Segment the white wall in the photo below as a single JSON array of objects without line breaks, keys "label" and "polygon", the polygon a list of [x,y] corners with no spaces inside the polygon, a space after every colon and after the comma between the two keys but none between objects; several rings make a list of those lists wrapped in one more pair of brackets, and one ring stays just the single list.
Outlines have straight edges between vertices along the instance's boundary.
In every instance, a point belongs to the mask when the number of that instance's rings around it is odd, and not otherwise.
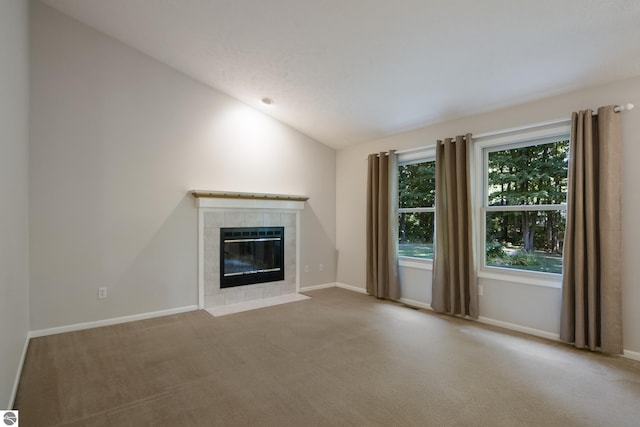
[{"label": "white wall", "polygon": [[[311,196],[302,217],[302,263],[310,265],[310,272],[301,274],[302,286],[335,282],[335,151],[262,114],[38,2],[33,5],[32,110],[30,166],[31,274],[31,330],[35,330],[197,304],[197,209],[188,189],[301,194]],[[108,298],[97,300],[97,288],[108,287]]]},{"label": "white wall", "polygon": [[[403,149],[431,145],[438,139],[468,132],[479,133],[494,131],[557,119],[570,117],[572,111],[612,104],[630,102],[640,106],[640,77],[638,77],[500,110],[426,127],[384,139],[372,141],[339,151],[337,159],[337,248],[339,253],[338,282],[358,287],[365,288],[365,218],[366,163],[363,158],[369,153],[391,149]],[[640,169],[636,166],[640,155],[640,108],[623,114],[624,174],[624,260],[623,311],[625,349],[640,353],[640,311],[636,306],[640,301],[640,263],[636,261],[640,250],[640,195],[635,186],[640,180]],[[485,294],[480,299],[480,315],[488,318],[554,334],[559,332],[560,304],[560,289],[535,286],[485,279],[480,279]],[[430,303],[430,271],[423,271],[402,267],[402,297],[415,299],[427,295],[421,302]],[[421,293],[420,286],[424,286],[426,291]]]},{"label": "white wall", "polygon": [[0,408],[7,408],[12,405],[14,385],[29,328],[28,319],[28,110],[29,88],[29,21],[28,0],[2,0],[0,4]]}]

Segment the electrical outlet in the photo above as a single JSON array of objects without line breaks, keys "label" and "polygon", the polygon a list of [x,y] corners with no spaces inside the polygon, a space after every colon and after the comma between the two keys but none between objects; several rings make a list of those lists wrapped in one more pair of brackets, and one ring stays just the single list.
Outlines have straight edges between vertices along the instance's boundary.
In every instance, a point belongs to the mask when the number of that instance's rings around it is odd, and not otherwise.
[{"label": "electrical outlet", "polygon": [[305,273],[309,273],[310,269],[309,271],[309,265],[305,265],[304,267],[304,271]]},{"label": "electrical outlet", "polygon": [[103,298],[107,298],[107,288],[105,287],[100,287],[98,290],[98,298],[103,299]]},{"label": "electrical outlet", "polygon": [[323,264],[319,264],[319,270],[321,273],[324,269],[324,265]]},{"label": "electrical outlet", "polygon": [[479,296],[483,296],[483,285],[478,285],[478,294]]}]

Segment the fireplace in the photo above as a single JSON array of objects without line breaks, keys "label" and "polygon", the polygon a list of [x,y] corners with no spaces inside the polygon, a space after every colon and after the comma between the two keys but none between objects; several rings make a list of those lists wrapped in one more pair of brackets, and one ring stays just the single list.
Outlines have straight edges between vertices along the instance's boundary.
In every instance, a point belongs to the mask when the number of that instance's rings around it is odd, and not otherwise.
[{"label": "fireplace", "polygon": [[278,281],[284,280],[285,273],[284,258],[284,227],[238,227],[234,228],[220,228],[220,288],[228,288],[238,286]]},{"label": "fireplace", "polygon": [[[198,209],[199,248],[198,273],[198,308],[211,309],[257,301],[266,300],[297,293],[300,285],[300,218],[308,198],[304,196],[248,193],[235,193],[198,190],[192,190]],[[267,260],[277,260],[272,267],[260,266],[256,268],[245,265],[246,268],[226,271],[221,252],[229,252],[227,249],[253,254],[263,251],[267,256]],[[273,248],[266,250],[266,242],[228,242],[226,249],[223,238],[231,240],[257,239],[279,239],[267,241]],[[224,236],[228,231],[244,233],[248,232],[248,236]],[[261,277],[269,282],[259,284],[251,283],[255,277]],[[281,230],[279,236],[266,234],[275,229]],[[254,270],[275,270],[252,273]],[[254,261],[247,264],[259,264]],[[266,235],[260,236],[261,231]]]}]

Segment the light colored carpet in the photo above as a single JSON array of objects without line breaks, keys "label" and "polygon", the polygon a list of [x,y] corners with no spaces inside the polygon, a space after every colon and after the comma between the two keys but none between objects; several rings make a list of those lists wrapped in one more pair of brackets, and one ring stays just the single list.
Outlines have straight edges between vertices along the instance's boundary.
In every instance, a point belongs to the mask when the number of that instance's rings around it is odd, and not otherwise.
[{"label": "light colored carpet", "polygon": [[234,304],[213,307],[205,309],[208,312],[215,317],[238,313],[251,310],[263,308],[294,302],[302,301],[311,298],[308,296],[296,293],[292,293],[274,297],[255,300]]},{"label": "light colored carpet", "polygon": [[349,291],[333,288],[310,292],[313,299],[215,318],[201,311],[33,339],[30,344],[16,402],[24,426],[447,426],[637,426],[640,419],[640,362],[579,351],[565,345],[526,336],[467,321],[408,308]]}]

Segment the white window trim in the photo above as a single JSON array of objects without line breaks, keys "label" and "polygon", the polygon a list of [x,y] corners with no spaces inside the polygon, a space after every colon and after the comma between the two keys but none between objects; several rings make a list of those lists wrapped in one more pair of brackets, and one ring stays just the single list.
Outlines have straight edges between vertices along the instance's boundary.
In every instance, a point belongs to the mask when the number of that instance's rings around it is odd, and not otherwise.
[{"label": "white window trim", "polygon": [[[436,146],[430,146],[428,147],[422,147],[408,150],[398,153],[398,166],[402,166],[420,163],[424,162],[435,161],[436,151]],[[399,266],[426,270],[433,270],[433,259],[404,256],[398,255]],[[426,212],[431,212],[435,213],[435,207],[422,207],[420,208],[399,208],[397,213]]]},{"label": "white window trim", "polygon": [[[540,141],[540,143],[569,135],[571,128],[569,120],[558,121],[543,123],[522,128],[510,130],[486,136],[475,137],[472,163],[475,167],[475,188],[473,200],[474,224],[477,260],[477,277],[554,288],[562,288],[562,274],[549,273],[485,266],[485,249],[486,223],[485,214],[489,211],[512,210],[530,210],[521,206],[505,207],[484,207],[487,199],[487,185],[488,177],[485,168],[487,152],[530,145],[531,141]],[[532,206],[532,210],[551,210],[566,209],[566,204],[561,205],[552,205]]]},{"label": "white window trim", "polygon": [[399,256],[399,266],[401,267],[416,268],[414,269],[426,270],[430,271],[433,270],[433,261],[432,259],[412,257],[403,256]]},{"label": "white window trim", "polygon": [[398,211],[400,213],[412,213],[431,212],[435,212],[435,207],[422,207],[418,208],[399,208]]},{"label": "white window trim", "polygon": [[404,151],[397,154],[398,158],[398,165],[400,166],[407,165],[429,161],[435,161],[436,151],[436,146],[428,146]]}]

